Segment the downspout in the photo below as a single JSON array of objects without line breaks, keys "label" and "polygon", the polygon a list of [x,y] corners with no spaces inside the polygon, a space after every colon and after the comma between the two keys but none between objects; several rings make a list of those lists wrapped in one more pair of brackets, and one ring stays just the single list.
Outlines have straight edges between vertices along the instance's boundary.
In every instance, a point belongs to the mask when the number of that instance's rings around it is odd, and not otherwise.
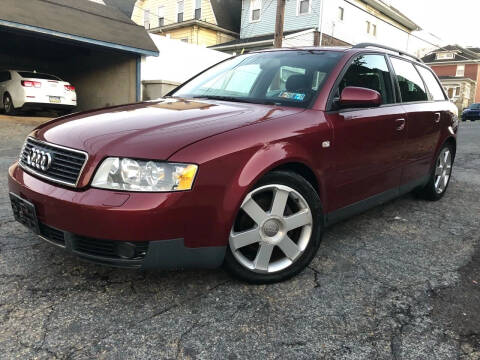
[{"label": "downspout", "polygon": [[319,26],[320,37],[319,42],[319,46],[322,46],[323,36],[323,26],[324,20],[323,22],[324,8],[324,1],[326,0],[320,0],[320,7]]},{"label": "downspout", "polygon": [[141,101],[141,56],[140,54],[136,59],[136,101],[139,102]]}]

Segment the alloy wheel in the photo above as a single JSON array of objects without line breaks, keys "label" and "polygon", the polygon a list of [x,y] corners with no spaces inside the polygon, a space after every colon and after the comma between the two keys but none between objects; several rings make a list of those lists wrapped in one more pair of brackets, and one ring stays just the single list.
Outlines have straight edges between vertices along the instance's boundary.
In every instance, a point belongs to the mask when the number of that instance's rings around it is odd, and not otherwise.
[{"label": "alloy wheel", "polygon": [[12,103],[10,98],[9,96],[5,96],[4,101],[4,109],[7,114],[11,112]]},{"label": "alloy wheel", "polygon": [[236,260],[244,267],[256,273],[273,273],[286,269],[296,261],[303,254],[311,239],[313,223],[312,212],[307,202],[299,192],[292,188],[284,185],[273,184],[258,188],[249,193],[243,202],[239,213],[230,234],[229,242],[230,248]]},{"label": "alloy wheel", "polygon": [[436,168],[435,173],[435,178],[434,182],[435,190],[438,194],[442,194],[446,189],[451,175],[452,167],[452,154],[449,148],[444,148],[441,152],[437,160]]}]

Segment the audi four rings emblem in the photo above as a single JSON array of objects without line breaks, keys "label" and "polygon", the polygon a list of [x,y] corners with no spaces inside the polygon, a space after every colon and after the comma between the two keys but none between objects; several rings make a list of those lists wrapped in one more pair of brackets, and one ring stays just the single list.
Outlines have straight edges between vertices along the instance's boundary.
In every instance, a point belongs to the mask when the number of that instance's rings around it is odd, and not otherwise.
[{"label": "audi four rings emblem", "polygon": [[52,157],[50,153],[36,148],[32,148],[30,153],[27,158],[27,163],[32,167],[39,169],[43,171],[47,171],[50,167],[52,163]]}]

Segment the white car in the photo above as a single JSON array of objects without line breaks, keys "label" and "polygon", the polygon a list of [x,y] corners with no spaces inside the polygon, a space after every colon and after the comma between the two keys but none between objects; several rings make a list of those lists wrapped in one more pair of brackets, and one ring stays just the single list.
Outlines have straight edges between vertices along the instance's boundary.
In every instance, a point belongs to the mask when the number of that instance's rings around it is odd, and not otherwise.
[{"label": "white car", "polygon": [[75,88],[70,83],[63,81],[56,76],[32,71],[0,70],[0,101],[6,114],[13,115],[19,110],[29,110],[52,109],[70,111],[77,105],[77,98]]}]

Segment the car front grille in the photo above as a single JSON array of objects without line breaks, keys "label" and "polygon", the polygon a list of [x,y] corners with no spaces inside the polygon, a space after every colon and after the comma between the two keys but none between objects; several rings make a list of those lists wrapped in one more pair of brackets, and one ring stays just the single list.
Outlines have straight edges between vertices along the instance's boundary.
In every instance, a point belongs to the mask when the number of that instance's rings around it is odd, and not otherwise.
[{"label": "car front grille", "polygon": [[[122,258],[120,250],[119,252],[119,247],[126,243],[116,241],[104,240],[90,238],[78,236],[76,236],[73,246],[74,250],[78,252],[95,256],[113,258]],[[148,242],[142,242],[140,243],[135,243],[133,249],[131,259],[139,259],[144,258],[147,252],[148,248]]]},{"label": "car front grille", "polygon": [[53,228],[49,226],[42,223],[39,223],[40,231],[41,236],[54,243],[61,246],[65,246],[65,239],[64,232]]},{"label": "car front grille", "polygon": [[69,248],[79,255],[86,255],[91,257],[109,259],[125,259],[133,261],[138,260],[143,260],[147,254],[149,242],[127,242],[107,240],[91,238],[69,233],[49,226],[40,222],[39,224],[40,232],[40,236],[50,242],[63,248],[67,247],[66,238],[68,235]]},{"label": "car front grille", "polygon": [[20,156],[19,162],[22,168],[31,173],[45,179],[58,183],[72,187],[76,187],[79,178],[87,160],[88,156],[85,152],[56,145],[33,139],[29,137],[24,144]]}]

